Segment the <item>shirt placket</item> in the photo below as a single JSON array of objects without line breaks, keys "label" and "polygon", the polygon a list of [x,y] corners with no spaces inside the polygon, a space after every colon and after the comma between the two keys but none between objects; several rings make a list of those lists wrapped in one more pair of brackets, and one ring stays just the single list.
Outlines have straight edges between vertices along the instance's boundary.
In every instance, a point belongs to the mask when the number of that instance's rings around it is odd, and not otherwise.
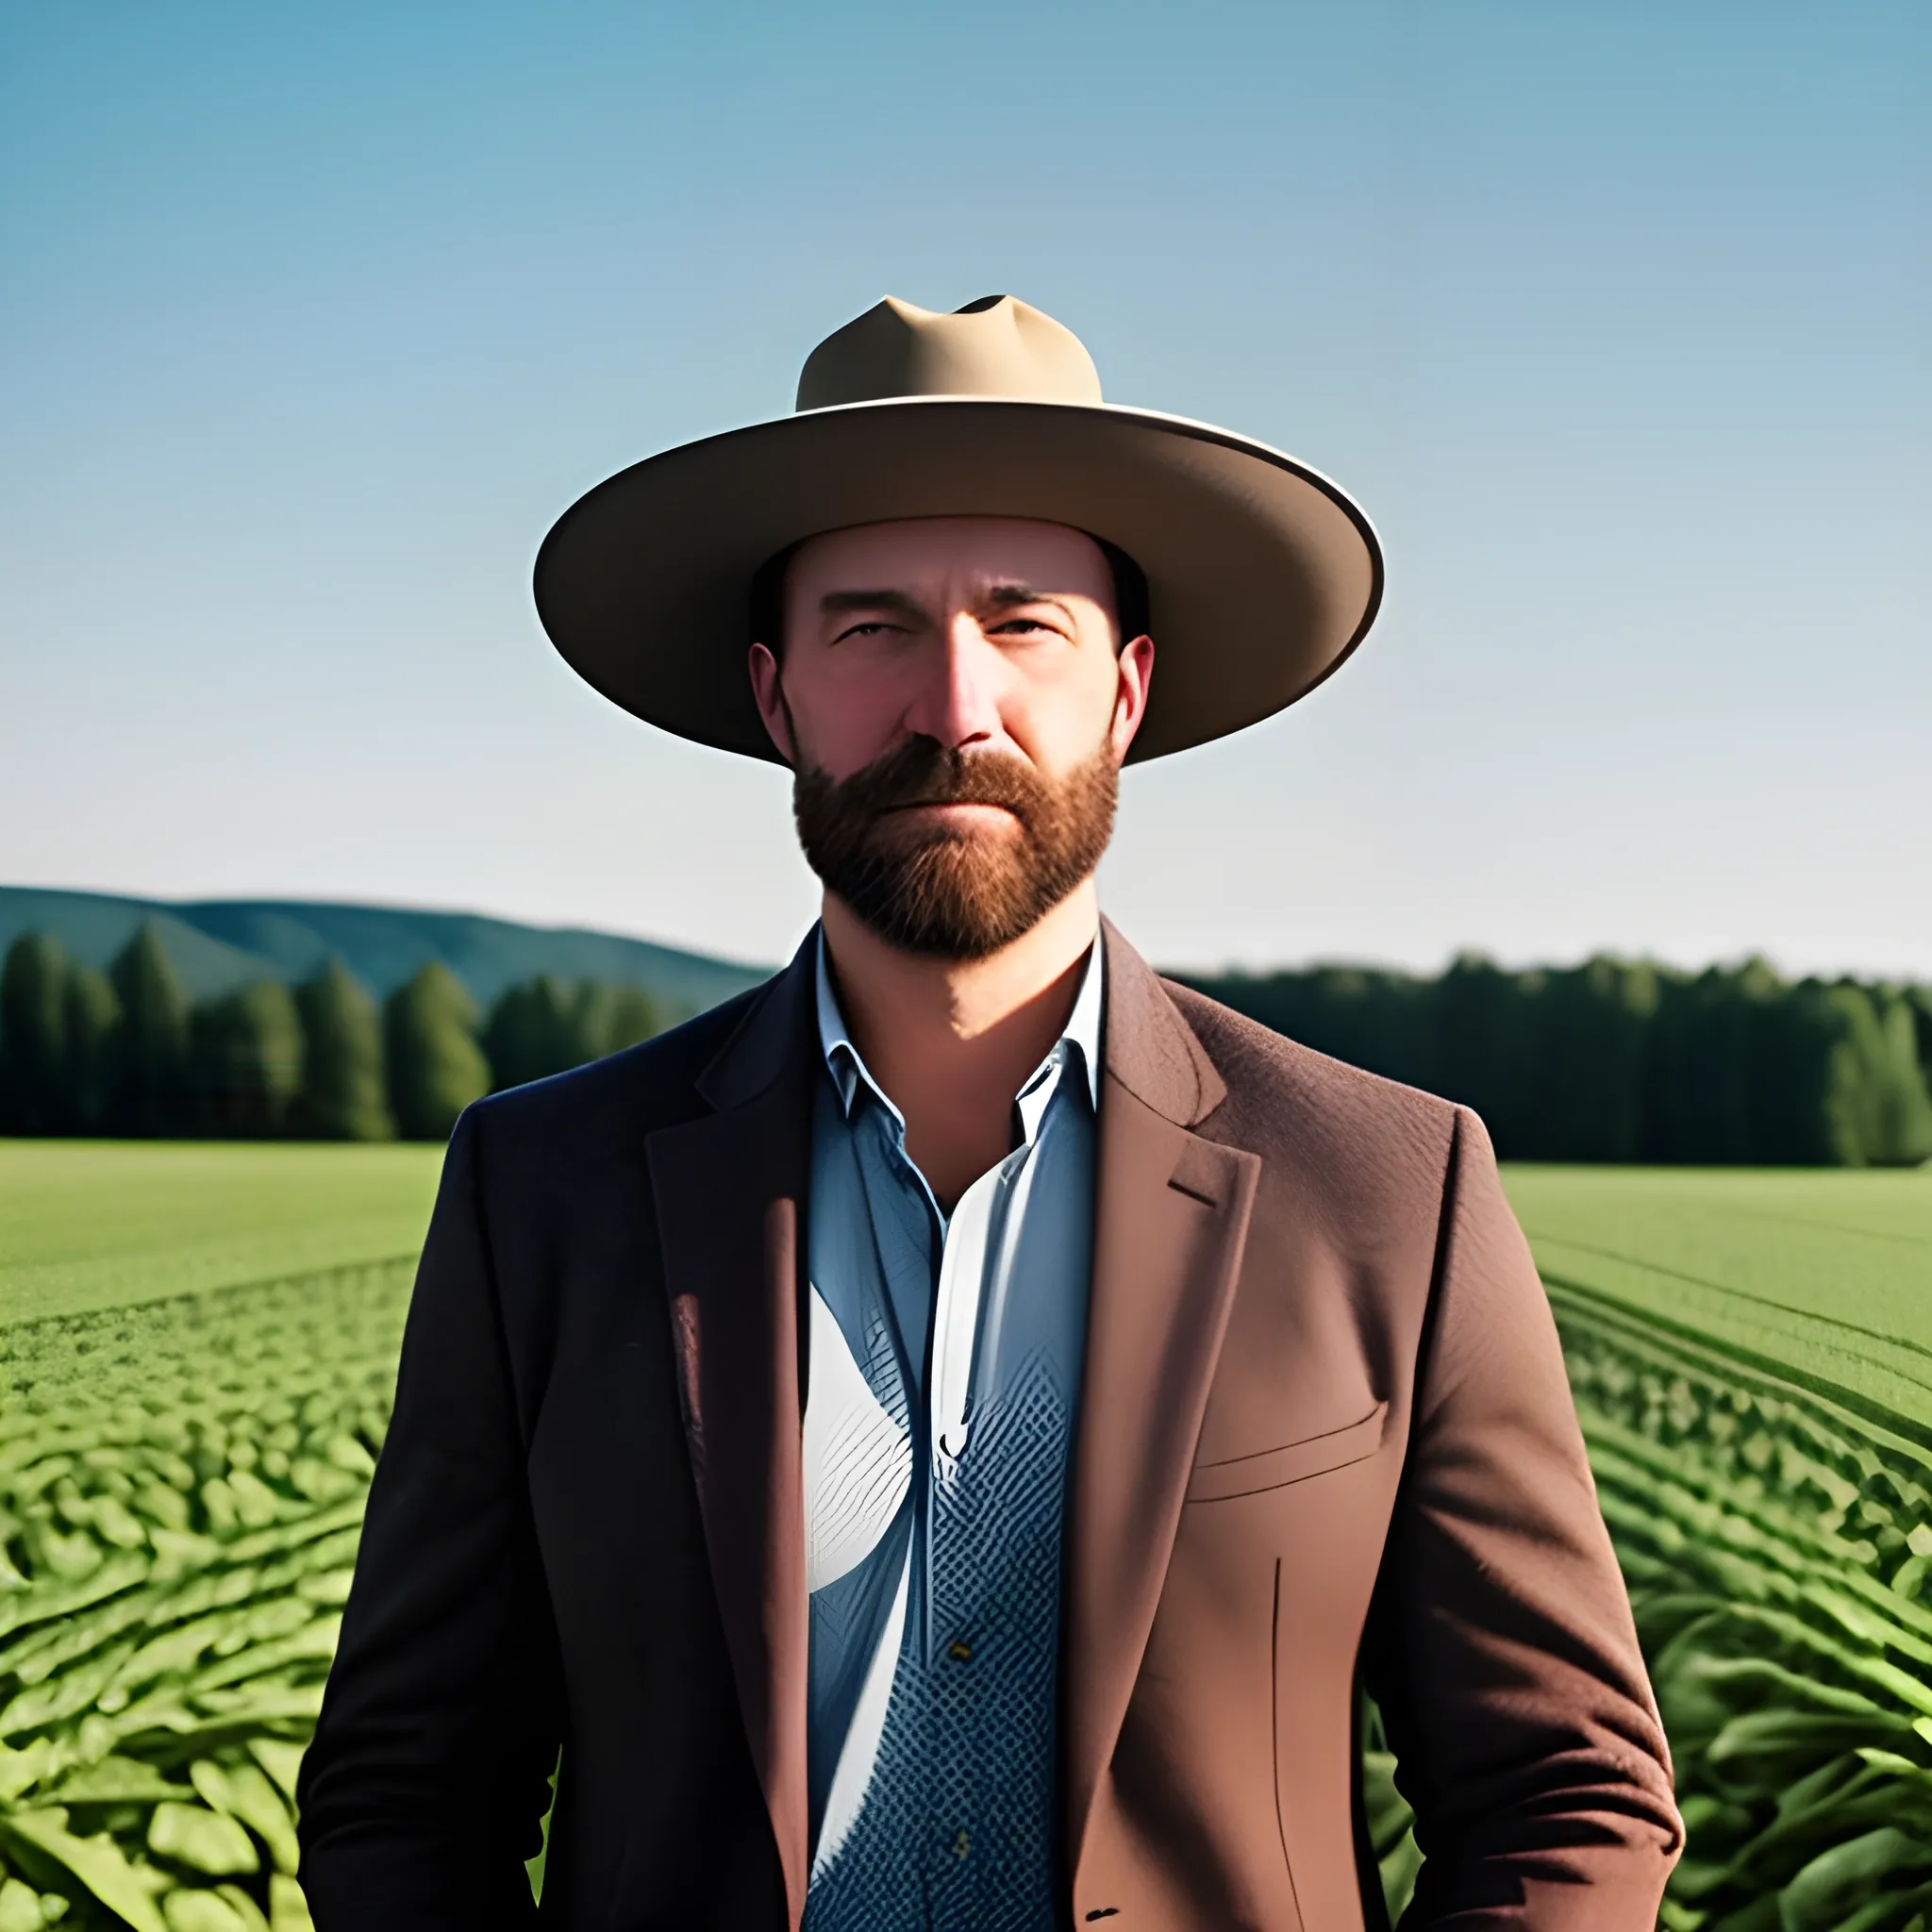
[{"label": "shirt placket", "polygon": [[962,1566],[946,1562],[943,1540],[959,1506],[975,1507],[958,1489],[977,1476],[968,1459],[975,1407],[1001,1365],[988,1357],[985,1297],[989,1274],[1002,1263],[1011,1201],[1036,1151],[1069,1055],[1061,1041],[1015,1097],[1022,1144],[971,1185],[948,1217],[906,1149],[903,1119],[874,1088],[853,1104],[866,1110],[898,1187],[891,1209],[910,1235],[916,1225],[928,1264],[926,1347],[912,1349],[900,1300],[889,1277],[887,1300],[903,1370],[918,1397],[908,1405],[914,1434],[914,1466],[924,1476],[914,1484],[910,1593],[899,1663],[923,1688],[924,1803],[929,1835],[923,1865],[928,1925],[936,1932],[974,1932],[982,1882],[997,1882],[997,1873],[974,1865],[978,1818],[945,1787],[943,1769],[963,1760],[988,1721],[983,1707],[993,1687],[974,1636],[974,1609],[964,1590],[948,1593],[942,1579],[963,1574]]},{"label": "shirt placket", "polygon": [[947,1538],[957,1528],[970,1536],[973,1512],[988,1506],[986,1468],[974,1455],[979,1410],[1001,1374],[996,1334],[986,1303],[991,1282],[1003,1268],[1014,1202],[1024,1186],[1065,1057],[1058,1047],[1018,1097],[1022,1143],[967,1191],[945,1224],[936,1294],[927,1471],[922,1664],[928,1691],[926,1764],[932,1829],[927,1864],[928,1923],[935,1932],[976,1932],[986,1885],[998,1882],[974,1790],[963,1793],[947,1769],[983,1757],[990,1703],[996,1703],[1000,1659],[984,1649],[974,1596],[995,1583],[948,1557]]}]

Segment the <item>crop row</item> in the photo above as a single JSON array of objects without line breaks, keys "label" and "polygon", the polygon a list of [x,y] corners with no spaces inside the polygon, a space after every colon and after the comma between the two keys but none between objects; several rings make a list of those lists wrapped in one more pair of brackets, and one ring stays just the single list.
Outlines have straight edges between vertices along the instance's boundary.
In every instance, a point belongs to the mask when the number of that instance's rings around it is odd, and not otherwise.
[{"label": "crop row", "polygon": [[[1800,1388],[1581,1288],[1550,1284],[1601,1502],[1622,1564],[1671,1745],[1688,1841],[1663,1907],[1667,1932],[1922,1932],[1932,1921],[1932,1456],[1910,1426]],[[1387,1754],[1371,1753],[1367,1768],[1371,1823],[1391,1907],[1399,1912],[1419,1862]]]},{"label": "crop row", "polygon": [[[294,1879],[293,1774],[316,1713],[348,1585],[368,1476],[385,1430],[411,1268],[402,1259],[0,1329],[0,1932],[55,1924],[161,1932],[301,1932],[308,1916]],[[1790,1380],[1579,1286],[1551,1281],[1574,1389],[1674,1752],[1690,1843],[1664,1907],[1668,1932],[1922,1932],[1932,1921],[1932,1448],[1909,1424]],[[1386,1754],[1372,1751],[1367,1767],[1372,1826],[1392,1906],[1407,1898],[1418,1857]]]},{"label": "crop row", "polygon": [[1915,1429],[1789,1385],[1578,1292],[1553,1286],[1604,1507],[1619,1548],[1674,1752],[1690,1839],[1666,1913],[1674,1931],[1888,1932],[1932,1920],[1932,1457]]},{"label": "crop row", "polygon": [[16,1324],[0,1336],[0,1932],[56,1924],[157,1932],[301,1932],[309,1923],[295,1874],[294,1774],[315,1718],[349,1583],[368,1478],[386,1426],[412,1263],[402,1258],[130,1307]]}]

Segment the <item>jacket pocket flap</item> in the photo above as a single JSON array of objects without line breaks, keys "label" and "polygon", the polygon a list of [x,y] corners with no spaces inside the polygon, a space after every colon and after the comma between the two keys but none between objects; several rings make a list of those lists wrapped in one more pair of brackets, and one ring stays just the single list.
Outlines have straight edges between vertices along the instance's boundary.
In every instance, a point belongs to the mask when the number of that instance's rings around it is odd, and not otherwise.
[{"label": "jacket pocket flap", "polygon": [[1389,1404],[1384,1400],[1357,1424],[1232,1460],[1195,1465],[1184,1499],[1190,1503],[1236,1497],[1297,1482],[1374,1456],[1380,1445]]}]

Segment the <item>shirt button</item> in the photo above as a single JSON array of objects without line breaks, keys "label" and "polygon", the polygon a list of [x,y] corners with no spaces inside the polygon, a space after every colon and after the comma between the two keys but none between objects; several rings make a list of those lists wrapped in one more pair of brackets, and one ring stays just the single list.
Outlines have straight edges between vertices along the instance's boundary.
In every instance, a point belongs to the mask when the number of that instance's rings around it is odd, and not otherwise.
[{"label": "shirt button", "polygon": [[967,1831],[961,1828],[953,1842],[952,1850],[956,1859],[963,1860],[970,1853],[970,1840]]},{"label": "shirt button", "polygon": [[961,1662],[970,1660],[972,1654],[971,1646],[967,1642],[957,1639],[949,1643],[946,1654],[949,1658]]}]

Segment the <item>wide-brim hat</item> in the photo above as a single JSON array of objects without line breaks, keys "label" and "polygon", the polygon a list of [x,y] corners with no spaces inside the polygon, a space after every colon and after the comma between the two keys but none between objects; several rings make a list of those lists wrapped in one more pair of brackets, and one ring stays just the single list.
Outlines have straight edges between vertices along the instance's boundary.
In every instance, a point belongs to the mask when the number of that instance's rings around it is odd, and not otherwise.
[{"label": "wide-brim hat", "polygon": [[1299,460],[1239,434],[1185,418],[1106,403],[1091,358],[1073,332],[1025,303],[998,295],[946,315],[889,298],[824,340],[805,363],[794,414],[690,442],[634,464],[588,491],[552,527],[536,558],[534,591],[541,622],[562,657],[595,689],[634,715],[687,739],[752,757],[778,758],[753,701],[747,667],[751,582],[762,563],[801,540],[839,528],[897,519],[978,514],[1040,519],[1077,528],[1124,549],[1144,572],[1157,659],[1146,712],[1129,756],[1140,760],[1202,744],[1274,715],[1329,676],[1365,636],[1381,600],[1382,553],[1368,517],[1336,484]]}]

